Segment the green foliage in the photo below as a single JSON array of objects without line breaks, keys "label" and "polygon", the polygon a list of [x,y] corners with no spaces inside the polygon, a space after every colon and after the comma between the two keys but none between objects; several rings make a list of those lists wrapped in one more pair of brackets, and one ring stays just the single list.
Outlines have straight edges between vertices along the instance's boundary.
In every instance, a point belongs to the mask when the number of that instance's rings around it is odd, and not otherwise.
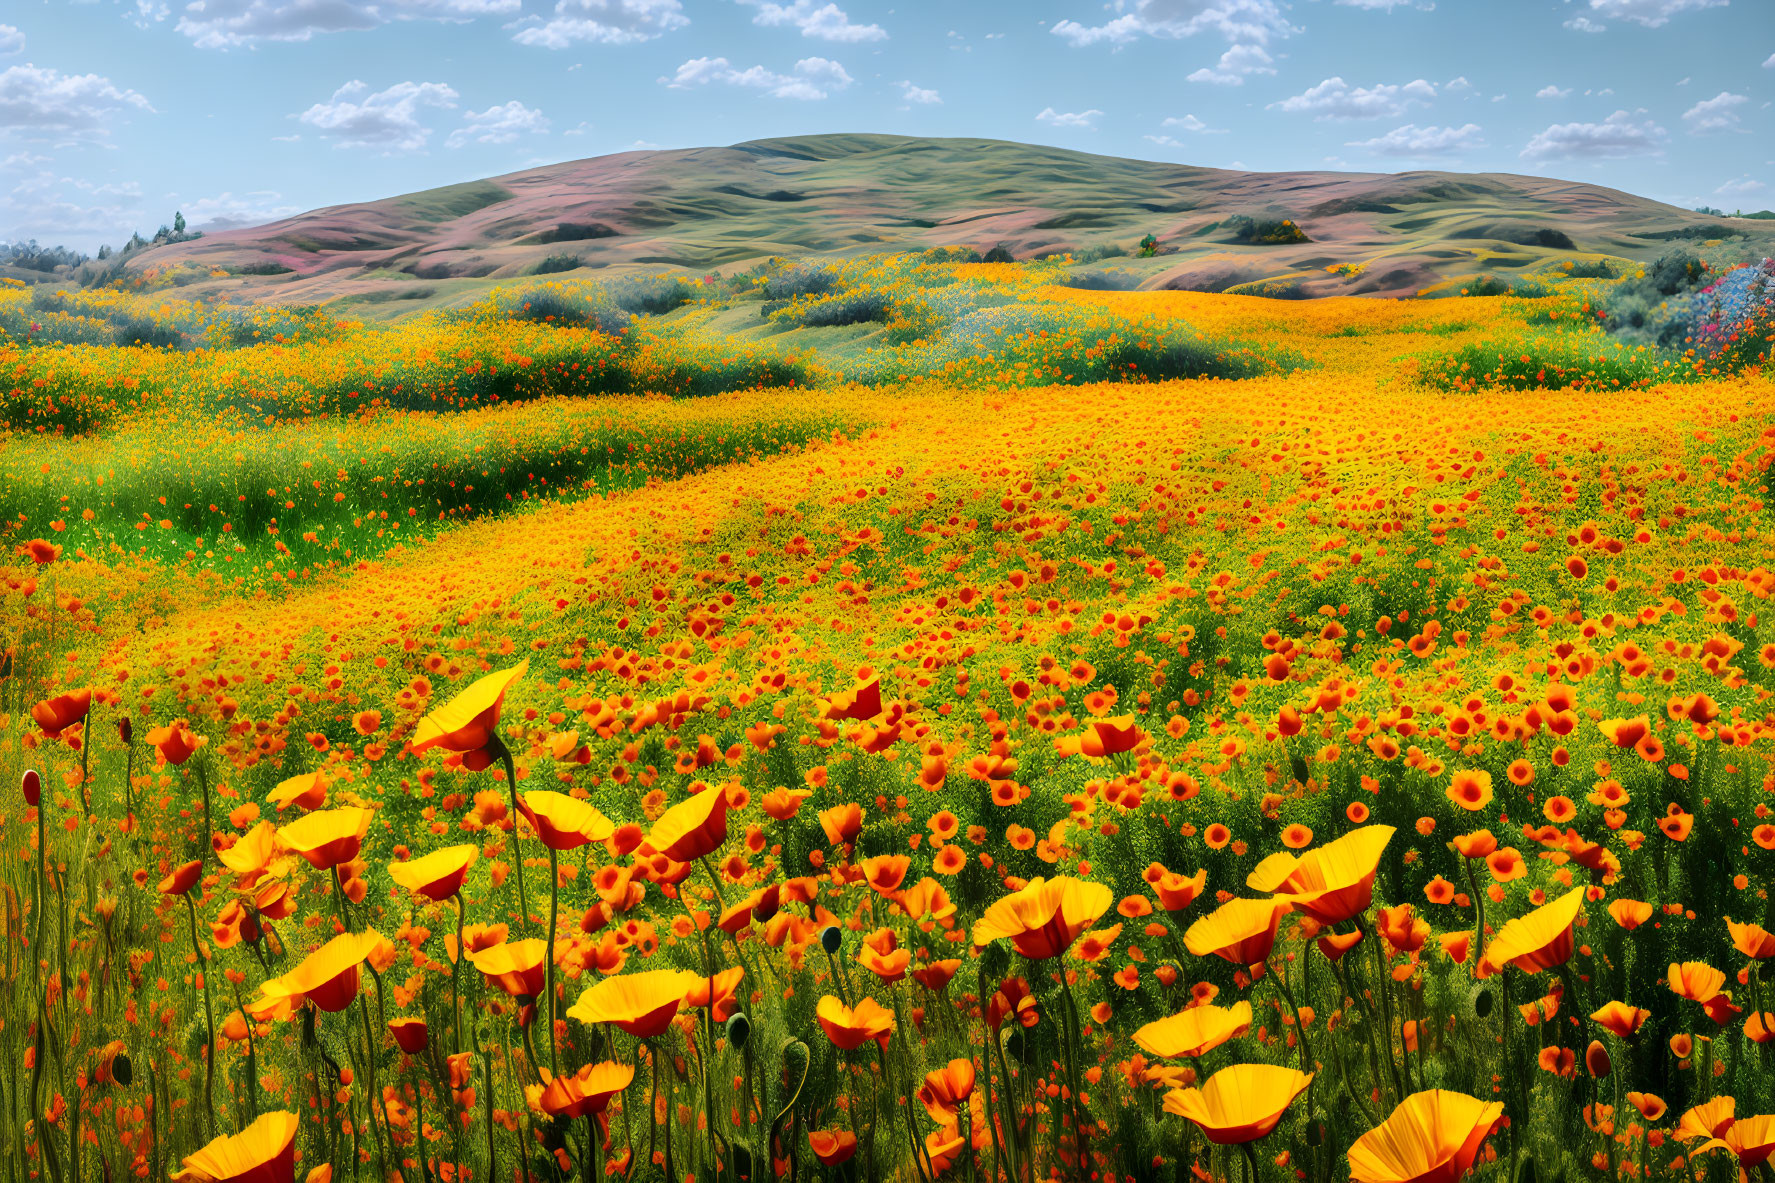
[{"label": "green foliage", "polygon": [[1310,242],[1311,238],[1291,219],[1255,219],[1247,215],[1233,215],[1218,224],[1231,242],[1249,245],[1284,245]]}]

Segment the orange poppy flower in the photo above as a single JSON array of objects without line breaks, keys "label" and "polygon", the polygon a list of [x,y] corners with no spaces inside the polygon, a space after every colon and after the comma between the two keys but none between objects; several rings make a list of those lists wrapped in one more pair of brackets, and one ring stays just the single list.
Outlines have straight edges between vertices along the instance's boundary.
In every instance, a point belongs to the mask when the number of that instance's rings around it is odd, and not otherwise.
[{"label": "orange poppy flower", "polygon": [[858,954],[858,962],[887,984],[902,980],[905,976],[912,957],[909,950],[899,948],[893,930],[884,928],[877,930],[864,940]]},{"label": "orange poppy flower", "polygon": [[519,794],[520,810],[545,846],[556,851],[570,850],[589,843],[605,841],[613,835],[615,828],[613,823],[589,803],[563,793],[548,791],[534,791]]},{"label": "orange poppy flower", "polygon": [[1775,936],[1756,924],[1737,923],[1727,916],[1727,926],[1735,947],[1746,957],[1755,960],[1763,960],[1775,956]]},{"label": "orange poppy flower", "polygon": [[917,1093],[918,1098],[934,1121],[940,1124],[953,1124],[960,1106],[972,1095],[976,1080],[976,1068],[972,1059],[953,1059],[943,1066],[929,1071]]},{"label": "orange poppy flower", "polygon": [[86,688],[59,695],[31,707],[31,716],[45,735],[52,739],[59,738],[65,730],[86,719],[90,711],[93,690]]},{"label": "orange poppy flower", "polygon": [[873,890],[884,895],[890,895],[900,887],[910,866],[910,857],[903,855],[880,855],[862,860],[860,866],[866,881]]},{"label": "orange poppy flower", "polygon": [[1329,934],[1319,937],[1316,942],[1318,948],[1331,961],[1337,961],[1362,941],[1363,935],[1361,931],[1355,931],[1347,934]]},{"label": "orange poppy flower", "polygon": [[1621,1039],[1631,1038],[1651,1015],[1649,1010],[1633,1007],[1617,1001],[1611,1001],[1590,1015],[1591,1019]]},{"label": "orange poppy flower", "polygon": [[1608,912],[1621,928],[1631,931],[1637,928],[1653,915],[1654,909],[1650,904],[1640,901],[1619,897],[1608,904]]},{"label": "orange poppy flower", "polygon": [[1573,925],[1583,906],[1585,888],[1579,887],[1525,915],[1511,920],[1498,932],[1484,952],[1484,959],[1493,968],[1514,965],[1525,972],[1536,973],[1565,964],[1573,953]]},{"label": "orange poppy flower", "polygon": [[1135,1043],[1150,1054],[1161,1058],[1200,1057],[1229,1040],[1247,1034],[1252,1023],[1252,1009],[1249,1001],[1240,1001],[1230,1008],[1222,1008],[1211,1005],[1191,1006],[1169,1017],[1146,1024],[1133,1034]]},{"label": "orange poppy flower", "polygon": [[1455,886],[1438,874],[1425,887],[1425,896],[1429,903],[1440,905],[1446,905],[1452,902],[1456,893]]},{"label": "orange poppy flower", "polygon": [[870,1040],[875,1040],[884,1050],[895,1027],[893,1013],[868,997],[862,998],[854,1009],[846,1006],[839,998],[828,995],[820,999],[816,1008],[816,1020],[831,1042],[841,1050],[854,1050]]},{"label": "orange poppy flower", "polygon": [[1173,1090],[1164,1097],[1163,1111],[1185,1117],[1199,1127],[1210,1142],[1219,1145],[1244,1144],[1261,1138],[1273,1131],[1295,1099],[1308,1088],[1314,1076],[1293,1069],[1263,1064],[1238,1064],[1215,1073],[1203,1087]]},{"label": "orange poppy flower", "polygon": [[1463,770],[1454,773],[1446,793],[1448,799],[1462,809],[1473,812],[1483,809],[1493,801],[1492,779],[1489,772],[1482,770]]},{"label": "orange poppy flower", "polygon": [[920,985],[931,991],[942,991],[953,978],[962,964],[958,958],[937,961],[912,969],[911,975]]},{"label": "orange poppy flower", "polygon": [[437,901],[448,899],[461,889],[468,871],[478,858],[479,850],[473,843],[445,847],[415,860],[389,863],[388,868],[390,878],[398,885],[426,898]]},{"label": "orange poppy flower", "polygon": [[1654,1094],[1630,1091],[1624,1095],[1628,1103],[1634,1106],[1647,1121],[1659,1121],[1668,1110],[1666,1101]]},{"label": "orange poppy flower", "polygon": [[812,795],[812,790],[800,788],[775,788],[760,799],[761,807],[767,816],[778,821],[787,821],[796,816],[802,803]]},{"label": "orange poppy flower", "polygon": [[287,1002],[298,1008],[304,999],[323,1011],[333,1013],[342,1010],[358,996],[360,964],[384,941],[379,933],[372,929],[363,932],[340,934],[308,956],[291,971],[263,983],[260,989],[267,1003]]},{"label": "orange poppy flower", "polygon": [[1629,719],[1608,719],[1600,721],[1598,725],[1603,735],[1618,747],[1624,749],[1635,748],[1650,732],[1650,725],[1647,716],[1642,715]]},{"label": "orange poppy flower", "polygon": [[1525,878],[1527,874],[1527,867],[1518,850],[1513,847],[1501,847],[1485,857],[1485,862],[1495,882],[1502,884]]},{"label": "orange poppy flower", "polygon": [[855,1155],[858,1145],[856,1135],[850,1130],[809,1130],[808,1137],[809,1146],[816,1158],[827,1167],[842,1165]]},{"label": "orange poppy flower", "polygon": [[1167,911],[1179,911],[1189,907],[1205,888],[1206,872],[1204,867],[1192,877],[1164,870],[1152,886],[1162,908]]},{"label": "orange poppy flower", "polygon": [[1677,810],[1673,805],[1672,812],[1657,820],[1657,827],[1672,841],[1685,842],[1693,828],[1694,815]]},{"label": "orange poppy flower", "polygon": [[435,748],[464,755],[464,765],[478,772],[492,762],[503,700],[510,687],[527,673],[527,661],[521,661],[517,666],[481,677],[450,700],[421,718],[414,732],[411,750],[416,754]]},{"label": "orange poppy flower", "polygon": [[370,809],[346,807],[337,809],[311,812],[277,831],[279,839],[284,846],[298,854],[316,869],[327,870],[357,858],[365,835],[373,815]]},{"label": "orange poppy flower", "polygon": [[1273,892],[1322,925],[1334,925],[1367,911],[1372,901],[1373,885],[1380,857],[1396,832],[1393,826],[1379,825],[1358,828],[1298,858],[1283,851],[1264,859],[1247,877],[1247,886],[1258,892]]},{"label": "orange poppy flower", "polygon": [[1313,831],[1303,824],[1295,823],[1284,828],[1281,836],[1284,846],[1290,849],[1301,849],[1311,844],[1313,837]]},{"label": "orange poppy flower", "polygon": [[1444,1090],[1424,1090],[1404,1099],[1381,1125],[1359,1137],[1347,1152],[1352,1183],[1453,1183],[1467,1173],[1503,1110],[1502,1103],[1484,1102],[1465,1094]]},{"label": "orange poppy flower", "polygon": [[293,1183],[295,1163],[295,1139],[299,1125],[297,1115],[284,1111],[265,1113],[239,1134],[215,1138],[200,1150],[182,1159],[182,1169],[171,1176],[174,1183]]},{"label": "orange poppy flower", "polygon": [[685,994],[684,1005],[691,1010],[710,1007],[711,991],[715,1000],[713,1016],[715,1022],[724,1024],[736,1008],[736,991],[744,973],[743,967],[733,967],[716,973],[712,978],[696,974],[696,981]]},{"label": "orange poppy flower", "polygon": [[1019,954],[1034,961],[1064,953],[1113,903],[1113,893],[1108,886],[1064,876],[1046,880],[1038,877],[1023,888],[991,904],[972,930],[973,945],[983,948],[998,939],[1009,938]]},{"label": "orange poppy flower", "polygon": [[577,1118],[604,1113],[612,1099],[629,1087],[636,1071],[632,1065],[607,1061],[584,1066],[575,1075],[552,1078],[542,1090],[540,1104],[544,1112],[556,1117]]},{"label": "orange poppy flower", "polygon": [[1735,1122],[1735,1099],[1729,1096],[1720,1096],[1686,1110],[1672,1134],[1678,1141],[1687,1142],[1699,1138],[1715,1138],[1724,1134]]},{"label": "orange poppy flower", "polygon": [[268,800],[277,805],[280,812],[289,806],[293,805],[304,811],[315,811],[325,804],[329,783],[320,771],[292,776],[278,783],[268,794]]},{"label": "orange poppy flower", "polygon": [[1232,836],[1230,829],[1223,823],[1216,822],[1209,825],[1204,832],[1204,842],[1210,849],[1217,850],[1223,849],[1230,843]]},{"label": "orange poppy flower", "polygon": [[164,763],[179,766],[187,762],[208,741],[190,731],[185,720],[177,719],[163,727],[152,729],[147,734],[146,741],[157,749],[160,758]]},{"label": "orange poppy flower", "polygon": [[428,1044],[429,1032],[425,1020],[418,1018],[398,1018],[388,1023],[389,1030],[397,1045],[404,1052],[411,1055],[419,1054],[425,1050]]},{"label": "orange poppy flower", "polygon": [[882,714],[883,706],[879,678],[865,669],[865,677],[861,677],[851,690],[831,697],[824,706],[821,717],[830,720],[868,721]]},{"label": "orange poppy flower", "polygon": [[820,811],[817,816],[829,845],[853,845],[860,833],[863,823],[863,812],[858,804],[851,802]]},{"label": "orange poppy flower", "polygon": [[1273,947],[1281,917],[1292,909],[1292,904],[1280,897],[1261,900],[1236,898],[1228,901],[1213,913],[1196,921],[1185,933],[1184,944],[1196,956],[1215,955],[1242,967],[1266,962]]},{"label": "orange poppy flower", "polygon": [[676,862],[689,863],[717,850],[728,840],[727,814],[729,805],[726,789],[717,786],[706,788],[667,810],[655,824],[647,840],[653,849]]},{"label": "orange poppy flower", "polygon": [[1497,840],[1489,829],[1481,829],[1468,834],[1456,836],[1451,842],[1459,854],[1468,859],[1483,859],[1497,849]]},{"label": "orange poppy flower", "polygon": [[1720,995],[1726,980],[1726,973],[1699,961],[1671,963],[1667,975],[1667,983],[1670,989],[1681,997],[1705,1004]]},{"label": "orange poppy flower", "polygon": [[1089,729],[1080,739],[1080,752],[1089,757],[1102,758],[1133,750],[1148,737],[1137,725],[1133,714],[1107,718],[1090,719]]},{"label": "orange poppy flower", "polygon": [[184,895],[197,885],[202,878],[203,868],[203,860],[194,860],[178,867],[159,883],[157,890],[162,895]]},{"label": "orange poppy flower", "polygon": [[1742,1173],[1747,1176],[1755,1172],[1775,1154],[1775,1115],[1760,1115],[1734,1121],[1728,1128],[1692,1151],[1691,1156],[1715,1149],[1726,1149],[1736,1156]]},{"label": "orange poppy flower", "polygon": [[678,970],[654,970],[606,978],[582,992],[577,1002],[566,1012],[568,1016],[588,1024],[608,1022],[630,1035],[644,1039],[654,1038],[664,1033],[689,994],[702,980],[696,973]]},{"label": "orange poppy flower", "polygon": [[542,993],[546,974],[547,941],[542,938],[531,938],[514,942],[504,942],[469,954],[469,962],[482,973],[487,983],[518,999],[534,999]]}]

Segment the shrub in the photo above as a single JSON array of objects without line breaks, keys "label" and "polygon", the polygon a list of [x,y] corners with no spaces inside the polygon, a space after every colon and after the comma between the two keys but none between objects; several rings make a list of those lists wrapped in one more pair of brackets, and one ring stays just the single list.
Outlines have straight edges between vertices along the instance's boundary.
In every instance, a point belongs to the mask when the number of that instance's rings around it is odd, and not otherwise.
[{"label": "shrub", "polygon": [[578,269],[582,263],[581,256],[561,253],[547,256],[534,265],[530,270],[531,274],[542,275],[566,272]]},{"label": "shrub", "polygon": [[1292,219],[1270,220],[1258,220],[1246,215],[1233,215],[1219,225],[1227,233],[1231,242],[1249,245],[1281,245],[1310,242],[1311,240]]},{"label": "shrub", "polygon": [[797,300],[779,306],[767,314],[773,322],[810,327],[830,327],[886,320],[893,302],[887,293],[873,287],[860,287],[845,292],[832,294],[811,300]]},{"label": "shrub", "polygon": [[763,285],[765,297],[775,300],[786,300],[825,293],[837,285],[838,275],[827,267],[803,263],[790,266],[770,275]]},{"label": "shrub", "polygon": [[982,258],[983,263],[1008,263],[1015,262],[1015,258],[1004,244],[999,244],[990,249]]},{"label": "shrub", "polygon": [[144,317],[131,317],[118,324],[115,330],[114,343],[119,346],[141,346],[153,348],[183,348],[187,339],[178,330]]},{"label": "shrub", "polygon": [[612,299],[619,308],[636,315],[663,315],[697,298],[698,284],[677,277],[655,275],[623,277],[613,280],[606,285]]}]

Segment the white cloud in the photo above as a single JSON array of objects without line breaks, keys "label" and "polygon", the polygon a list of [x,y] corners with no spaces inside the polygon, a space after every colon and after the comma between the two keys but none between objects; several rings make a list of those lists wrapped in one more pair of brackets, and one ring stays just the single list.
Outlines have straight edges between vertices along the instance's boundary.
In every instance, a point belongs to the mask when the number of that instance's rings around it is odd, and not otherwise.
[{"label": "white cloud", "polygon": [[1524,159],[1539,160],[1562,158],[1620,158],[1660,153],[1668,136],[1665,130],[1649,119],[1640,121],[1625,110],[1619,110],[1600,123],[1575,122],[1553,125],[1532,138],[1520,154]]},{"label": "white cloud", "polygon": [[[1661,27],[1674,16],[1682,13],[1727,6],[1730,0],[1588,0],[1588,13],[1602,19],[1626,20],[1651,28]],[[1579,28],[1582,23],[1581,31],[1589,32],[1602,31],[1600,26],[1580,15],[1565,23],[1568,28]]]},{"label": "white cloud", "polygon": [[1390,12],[1393,8],[1411,5],[1426,10],[1433,8],[1434,4],[1422,4],[1415,0],[1336,0],[1337,5],[1352,7],[1367,10],[1376,10]]},{"label": "white cloud", "polygon": [[1419,126],[1412,124],[1402,126],[1382,136],[1367,140],[1349,142],[1347,146],[1361,148],[1380,155],[1407,157],[1416,157],[1451,154],[1477,149],[1485,146],[1479,125],[1469,123],[1459,127]]},{"label": "white cloud", "polygon": [[66,75],[55,70],[27,64],[0,71],[0,133],[14,132],[32,136],[102,139],[107,138],[118,113],[133,109],[153,113],[154,109],[145,97],[96,74]]},{"label": "white cloud", "polygon": [[[319,34],[372,29],[396,20],[411,19],[462,21],[485,16],[510,16],[519,13],[522,0],[190,0],[177,22],[176,30],[190,38],[199,49],[229,49],[255,45],[263,41],[307,41]],[[138,2],[138,20],[165,16],[160,6]]]},{"label": "white cloud", "polygon": [[217,231],[259,225],[301,212],[301,207],[283,201],[281,193],[273,191],[256,191],[238,195],[228,192],[186,204],[181,207],[189,225],[194,230]]},{"label": "white cloud", "polygon": [[1768,59],[1763,62],[1762,68],[1769,69],[1775,69],[1775,53],[1772,53]]},{"label": "white cloud", "polygon": [[1102,25],[1088,26],[1071,19],[1059,21],[1049,31],[1078,47],[1100,44],[1125,44],[1146,36],[1168,39],[1187,37],[1203,32],[1218,32],[1230,42],[1262,45],[1274,38],[1286,37],[1293,31],[1276,0],[1134,0],[1134,11],[1127,12]]},{"label": "white cloud", "polygon": [[1534,97],[1538,99],[1564,99],[1573,93],[1572,88],[1561,88],[1552,83],[1536,92]]},{"label": "white cloud", "polygon": [[1606,31],[1606,26],[1590,20],[1587,16],[1579,15],[1565,21],[1563,27],[1575,31],[1588,34],[1598,34]]},{"label": "white cloud", "polygon": [[0,23],[0,56],[9,56],[22,52],[25,44],[24,34],[16,27]]},{"label": "white cloud", "polygon": [[1082,112],[1057,112],[1053,107],[1046,107],[1035,116],[1036,121],[1058,128],[1095,129],[1092,120],[1103,115],[1103,111],[1096,109],[1089,109]]},{"label": "white cloud", "polygon": [[896,84],[902,88],[902,97],[907,103],[921,105],[937,105],[943,103],[938,90],[919,87],[908,80],[903,80]]},{"label": "white cloud", "polygon": [[366,83],[354,80],[339,88],[328,102],[315,104],[298,116],[301,122],[313,127],[340,147],[379,148],[386,152],[413,151],[425,148],[432,131],[419,120],[420,107],[454,108],[458,93],[443,83],[400,82],[380,92],[369,93]]},{"label": "white cloud", "polygon": [[1261,46],[1247,44],[1233,45],[1224,52],[1216,66],[1200,68],[1187,76],[1187,81],[1225,85],[1242,85],[1245,76],[1252,74],[1276,74],[1272,58]]},{"label": "white cloud", "polygon": [[465,112],[463,125],[452,131],[446,142],[449,148],[459,148],[470,143],[503,144],[514,142],[522,135],[547,133],[550,123],[540,110],[526,107],[516,99],[503,104],[492,106],[481,112]]},{"label": "white cloud", "polygon": [[1380,84],[1370,88],[1351,88],[1340,76],[1328,79],[1300,94],[1269,105],[1291,113],[1309,113],[1319,120],[1395,117],[1405,112],[1415,103],[1426,103],[1436,95],[1435,87],[1422,78],[1403,85]]},{"label": "white cloud", "polygon": [[1191,113],[1180,117],[1169,117],[1164,120],[1161,126],[1165,128],[1176,128],[1187,132],[1201,134],[1225,134],[1226,129],[1214,129]]},{"label": "white cloud", "polygon": [[754,24],[770,27],[791,26],[798,28],[805,37],[843,43],[853,43],[884,40],[889,36],[880,26],[873,24],[855,24],[836,3],[819,4],[817,0],[792,0],[787,4],[761,0],[740,0],[741,3],[758,6],[759,11],[753,19]]},{"label": "white cloud", "polygon": [[827,98],[832,91],[845,89],[855,81],[840,63],[819,56],[798,60],[790,74],[778,74],[759,65],[739,71],[724,57],[704,57],[685,61],[670,78],[663,77],[658,80],[674,90],[710,84],[723,84],[764,91],[773,97],[811,101]]},{"label": "white cloud", "polygon": [[584,42],[612,45],[632,44],[654,39],[691,23],[684,15],[680,0],[557,0],[553,18],[544,23],[524,25],[512,36],[519,44],[552,49],[565,49]]},{"label": "white cloud", "polygon": [[1713,191],[1715,196],[1730,198],[1753,196],[1765,192],[1769,187],[1762,182],[1753,179],[1743,178],[1724,183]]},{"label": "white cloud", "polygon": [[1472,84],[1463,76],[1459,76],[1445,84],[1444,91],[1448,94],[1457,94],[1470,92],[1475,90]]},{"label": "white cloud", "polygon": [[1723,91],[1714,97],[1697,103],[1685,112],[1682,117],[1690,134],[1706,134],[1716,132],[1741,130],[1740,119],[1736,109],[1749,101],[1747,96]]}]

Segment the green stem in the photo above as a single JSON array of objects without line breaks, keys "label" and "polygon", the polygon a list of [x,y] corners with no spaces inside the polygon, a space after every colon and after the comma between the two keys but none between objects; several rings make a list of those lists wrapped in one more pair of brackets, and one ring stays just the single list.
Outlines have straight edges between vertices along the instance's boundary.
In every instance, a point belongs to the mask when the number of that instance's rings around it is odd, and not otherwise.
[{"label": "green stem", "polygon": [[509,749],[496,734],[492,742],[504,766],[511,802],[513,863],[520,909],[520,927],[527,930],[532,924],[528,909],[524,878],[524,865],[517,821],[522,815],[516,781],[515,765]]}]

